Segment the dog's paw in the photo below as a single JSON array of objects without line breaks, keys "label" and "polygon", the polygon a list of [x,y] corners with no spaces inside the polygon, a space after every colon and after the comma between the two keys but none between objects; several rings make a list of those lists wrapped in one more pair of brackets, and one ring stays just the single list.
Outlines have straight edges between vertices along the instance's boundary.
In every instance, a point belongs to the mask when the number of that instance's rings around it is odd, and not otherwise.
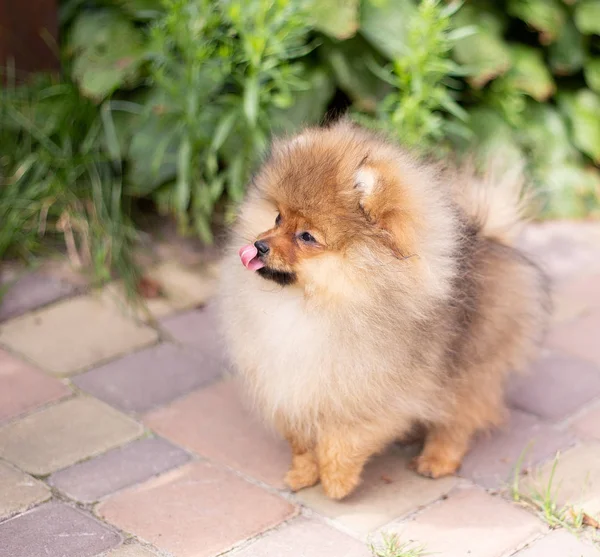
[{"label": "dog's paw", "polygon": [[317,463],[313,454],[307,453],[306,454],[294,456],[292,467],[285,476],[284,483],[293,491],[297,491],[315,485],[319,480],[319,472]]},{"label": "dog's paw", "polygon": [[325,493],[330,499],[340,500],[351,494],[360,482],[360,475],[352,473],[350,474],[343,474],[339,472],[332,472],[330,473],[321,475],[321,482]]},{"label": "dog's paw", "polygon": [[412,460],[409,466],[418,473],[423,476],[431,478],[439,478],[445,476],[454,474],[458,469],[460,465],[459,461],[440,458],[439,456],[430,454],[428,455],[419,455]]}]

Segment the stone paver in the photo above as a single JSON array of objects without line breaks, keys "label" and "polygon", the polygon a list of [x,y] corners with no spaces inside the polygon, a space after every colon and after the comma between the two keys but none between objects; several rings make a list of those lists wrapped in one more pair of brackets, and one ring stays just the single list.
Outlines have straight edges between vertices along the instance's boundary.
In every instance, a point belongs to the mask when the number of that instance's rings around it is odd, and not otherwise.
[{"label": "stone paver", "polygon": [[45,375],[28,364],[10,354],[4,350],[0,349],[0,423],[6,421],[45,404],[59,399],[71,394],[71,390],[57,379]]},{"label": "stone paver", "polygon": [[47,408],[0,428],[0,456],[8,460],[27,472],[38,475],[45,475],[125,443],[141,435],[143,429],[141,425],[101,402],[87,397],[77,397]]},{"label": "stone paver", "polygon": [[207,462],[196,462],[187,465],[108,499],[97,507],[97,513],[109,522],[151,543],[160,549],[172,553],[177,557],[209,557],[226,550],[235,544],[266,530],[293,516],[296,511],[293,506],[281,498],[245,481],[231,473]]},{"label": "stone paver", "polygon": [[526,542],[544,529],[543,524],[528,512],[498,497],[494,497],[476,488],[457,489],[445,500],[427,509],[411,521],[394,525],[383,529],[388,532],[397,532],[402,542],[412,541],[425,546],[426,552],[447,557],[501,557]]},{"label": "stone paver", "polygon": [[594,309],[600,308],[600,274],[597,273],[589,275],[585,274],[572,279],[563,284],[560,284],[555,290],[553,298],[554,306],[553,317],[554,321],[559,323],[573,320],[590,313]]},{"label": "stone paver", "polygon": [[590,313],[570,322],[555,327],[548,337],[547,342],[550,347],[557,349],[592,362],[600,367],[600,342],[598,342],[600,327],[600,310],[597,309]]},{"label": "stone paver", "polygon": [[291,457],[287,444],[266,429],[244,408],[237,392],[236,385],[232,380],[215,384],[195,392],[169,406],[148,414],[144,419],[144,423],[161,435],[200,455],[225,464],[276,487],[283,487],[283,478],[289,466]]},{"label": "stone paver", "polygon": [[91,516],[64,504],[50,502],[0,524],[0,557],[91,557],[118,545],[121,541],[121,535]]},{"label": "stone paver", "polygon": [[188,268],[172,261],[168,261],[157,266],[149,272],[149,276],[160,283],[171,306],[176,310],[181,310],[193,308],[205,303],[216,292],[216,274],[213,266],[205,266],[193,268]]},{"label": "stone paver", "polygon": [[571,427],[576,434],[581,438],[586,439],[594,439],[600,441],[600,406],[598,406],[589,409],[576,419],[571,425]]},{"label": "stone paver", "polygon": [[301,517],[259,539],[240,550],[227,554],[227,557],[373,557],[366,545],[318,521]]},{"label": "stone paver", "polygon": [[517,410],[512,410],[508,422],[504,427],[489,434],[485,434],[479,437],[470,451],[465,458],[459,472],[460,476],[467,478],[486,488],[500,488],[511,482],[515,465],[523,455],[522,466],[526,468],[553,457],[557,451],[572,446],[576,440],[569,432],[561,431],[531,415]]},{"label": "stone paver", "polygon": [[50,477],[50,483],[73,499],[83,502],[88,503],[98,500],[107,495],[134,484],[142,482],[153,476],[161,473],[183,464],[190,459],[190,454],[160,438],[148,438],[135,441],[125,446],[114,449],[95,458],[75,465],[67,469],[59,471]]},{"label": "stone paver", "polygon": [[408,469],[409,458],[413,455],[406,449],[393,447],[385,455],[377,456],[368,464],[363,473],[363,482],[354,493],[342,501],[334,501],[325,496],[320,485],[298,492],[297,496],[298,500],[322,515],[336,520],[359,535],[363,536],[383,525],[441,497],[450,491],[457,484],[457,479],[453,477],[442,478],[434,481],[420,476]]},{"label": "stone paver", "polygon": [[211,366],[205,366],[183,350],[175,345],[168,343],[163,343],[126,356],[76,377],[73,381],[77,386],[110,404],[126,412],[144,412],[167,403],[189,392],[214,379],[216,370]]},{"label": "stone paver", "polygon": [[574,535],[563,530],[559,530],[551,533],[522,550],[516,553],[514,557],[598,557],[600,554],[600,550],[593,547],[589,544],[580,540]]},{"label": "stone paver", "polygon": [[[160,297],[145,299],[147,311],[155,320],[174,313],[203,305],[216,290],[215,271],[210,265],[194,269],[186,267],[172,261],[167,261],[149,270],[146,275],[149,279],[157,282],[161,289]],[[114,282],[104,288],[102,295],[107,300],[116,304],[130,315],[143,321],[148,316],[139,308],[133,308],[126,303],[126,296],[122,283]]]},{"label": "stone paver", "polygon": [[213,377],[231,375],[231,366],[225,355],[225,350],[219,333],[215,307],[212,303],[204,307],[175,315],[159,321],[161,329],[178,343],[182,344],[200,363],[205,373]]},{"label": "stone paver", "polygon": [[[569,505],[578,510],[582,510],[592,516],[600,515],[600,443],[592,443],[576,447],[561,454],[556,465],[552,486],[552,491],[559,506]],[[554,463],[550,461],[539,470],[522,481],[521,488],[525,493],[532,492],[544,492],[548,487]]]},{"label": "stone paver", "polygon": [[[401,541],[423,542],[426,552],[451,557],[589,557],[600,554],[585,536],[581,541],[565,531],[551,531],[533,514],[480,488],[504,488],[525,449],[524,468],[537,470],[521,477],[520,489],[525,495],[547,487],[553,456],[561,450],[554,481],[557,503],[600,516],[600,316],[600,224],[546,223],[527,228],[522,242],[548,270],[555,282],[553,326],[542,354],[529,375],[513,380],[507,395],[512,417],[504,430],[477,439],[459,473],[479,486],[457,477],[429,481],[406,468],[416,448],[395,446],[368,464],[361,487],[343,502],[329,500],[318,485],[295,494],[277,494],[290,461],[288,444],[267,430],[245,406],[234,381],[221,379],[230,372],[211,299],[217,279],[213,266],[194,269],[171,262],[161,264],[145,274],[161,286],[162,297],[147,299],[149,314],[125,306],[122,284],[114,283],[91,295],[55,302],[80,288],[59,277],[27,276],[14,286],[0,306],[0,319],[36,310],[0,324],[0,557],[214,557],[226,553],[227,557],[371,557],[365,540],[386,532],[398,532]],[[75,386],[96,397],[74,396],[67,384],[43,372],[67,376],[83,372],[72,380]],[[86,505],[100,501],[94,509],[110,526],[67,502],[55,501],[64,496]],[[143,426],[119,411],[137,414],[162,437],[143,437]],[[161,330],[162,345],[155,330],[142,323],[148,319]],[[308,507],[299,518],[293,500]],[[25,473],[41,476],[51,474],[45,483]],[[197,461],[186,449],[202,457]]]},{"label": "stone paver", "polygon": [[[178,342],[188,345],[195,345],[220,348],[222,343],[217,329],[216,310],[216,306],[212,303],[203,307],[180,313],[176,315],[165,318],[160,321],[160,326]],[[219,351],[213,348],[215,357]]]},{"label": "stone paver", "polygon": [[20,317],[0,326],[0,343],[21,354],[44,370],[59,375],[69,375],[133,350],[155,342],[157,338],[157,332],[151,328],[138,324],[122,315],[116,306],[90,296],[84,296],[63,301],[44,309]]},{"label": "stone paver", "polygon": [[18,512],[21,512],[50,498],[51,494],[47,486],[43,483],[36,480],[5,462],[0,461],[0,520],[4,519]]},{"label": "stone paver", "polygon": [[600,395],[600,368],[587,361],[560,354],[552,354],[538,360],[532,367],[531,371],[528,375],[516,377],[511,383],[511,387],[508,394],[509,403],[515,407],[551,421],[559,421],[571,415]]},{"label": "stone paver", "polygon": [[519,240],[519,245],[531,255],[558,284],[586,273],[591,273],[600,269],[600,224],[596,222],[547,221],[526,226],[524,232]]},{"label": "stone paver", "polygon": [[[28,272],[14,281],[9,281],[10,285],[0,300],[0,322],[10,319],[42,306],[49,304],[76,293],[78,289],[77,286],[63,279],[39,271],[37,272]],[[0,281],[0,286],[5,281]]]},{"label": "stone paver", "polygon": [[128,544],[130,545],[125,545],[111,551],[105,557],[157,557],[157,553],[153,552],[147,548],[137,544]]},{"label": "stone paver", "polygon": [[219,332],[216,316],[216,309],[214,305],[210,304],[203,308],[190,311],[161,320],[160,325],[163,330],[177,341],[187,347],[199,358],[207,373],[215,376],[229,370],[228,362],[225,356],[225,352]]}]

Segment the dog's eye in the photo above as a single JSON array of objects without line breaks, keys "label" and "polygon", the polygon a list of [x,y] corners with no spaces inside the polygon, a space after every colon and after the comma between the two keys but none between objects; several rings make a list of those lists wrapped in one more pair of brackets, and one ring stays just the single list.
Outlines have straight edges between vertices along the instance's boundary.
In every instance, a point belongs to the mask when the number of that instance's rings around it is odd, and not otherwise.
[{"label": "dog's eye", "polygon": [[281,219],[281,214],[278,214],[275,220],[275,225],[278,226],[281,224],[282,217]]},{"label": "dog's eye", "polygon": [[316,243],[316,241],[314,237],[308,232],[304,232],[298,235],[299,239],[306,243]]}]

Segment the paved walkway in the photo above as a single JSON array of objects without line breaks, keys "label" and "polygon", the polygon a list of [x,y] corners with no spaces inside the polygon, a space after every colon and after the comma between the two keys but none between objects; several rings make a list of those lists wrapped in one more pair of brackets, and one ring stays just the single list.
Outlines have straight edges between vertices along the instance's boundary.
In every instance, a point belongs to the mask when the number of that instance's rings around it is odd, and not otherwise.
[{"label": "paved walkway", "polygon": [[[209,302],[216,281],[211,269],[199,272],[170,263],[161,264],[153,273],[165,289],[165,298],[149,301],[158,326],[151,326],[124,312],[117,285],[91,294],[52,272],[43,271],[21,278],[7,295],[0,309],[0,474],[0,557],[140,557],[163,556],[192,557],[369,557],[368,540],[380,541],[382,533],[397,533],[402,541],[414,540],[434,555],[469,557],[598,557],[598,532],[588,526],[578,535],[548,526],[564,504],[575,509],[561,516],[568,523],[600,514],[600,225],[554,224],[529,228],[524,244],[538,254],[557,281],[557,311],[547,346],[529,377],[513,384],[509,394],[512,418],[505,430],[478,441],[457,477],[434,480],[419,477],[405,467],[413,449],[396,447],[367,466],[364,484],[345,502],[328,501],[318,486],[293,495],[281,483],[290,457],[285,444],[264,431],[239,402],[234,382],[223,375],[224,364]],[[547,518],[511,499],[512,471],[518,461],[523,472],[518,489],[523,501],[535,500],[536,489],[547,484],[557,450],[561,452],[553,483],[560,487],[557,498],[546,502]],[[388,553],[384,557],[403,557],[404,553]]]}]

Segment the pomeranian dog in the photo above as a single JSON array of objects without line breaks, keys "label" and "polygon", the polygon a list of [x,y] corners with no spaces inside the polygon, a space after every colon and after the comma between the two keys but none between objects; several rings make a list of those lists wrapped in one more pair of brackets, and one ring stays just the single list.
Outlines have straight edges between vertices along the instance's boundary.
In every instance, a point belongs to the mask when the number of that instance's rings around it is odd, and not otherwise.
[{"label": "pomeranian dog", "polygon": [[284,481],[294,491],[320,482],[327,496],[341,500],[357,487],[363,467],[370,457],[418,428],[425,433],[423,449],[411,464],[419,474],[435,478],[456,472],[475,433],[500,424],[505,414],[504,387],[509,371],[523,369],[543,337],[549,306],[547,283],[541,271],[511,244],[522,217],[522,181],[519,169],[479,176],[471,171],[445,169],[419,162],[408,153],[374,134],[343,120],[325,128],[307,129],[295,137],[274,141],[270,155],[253,180],[241,209],[222,268],[221,317],[231,357],[261,415],[289,441],[293,461]]}]

